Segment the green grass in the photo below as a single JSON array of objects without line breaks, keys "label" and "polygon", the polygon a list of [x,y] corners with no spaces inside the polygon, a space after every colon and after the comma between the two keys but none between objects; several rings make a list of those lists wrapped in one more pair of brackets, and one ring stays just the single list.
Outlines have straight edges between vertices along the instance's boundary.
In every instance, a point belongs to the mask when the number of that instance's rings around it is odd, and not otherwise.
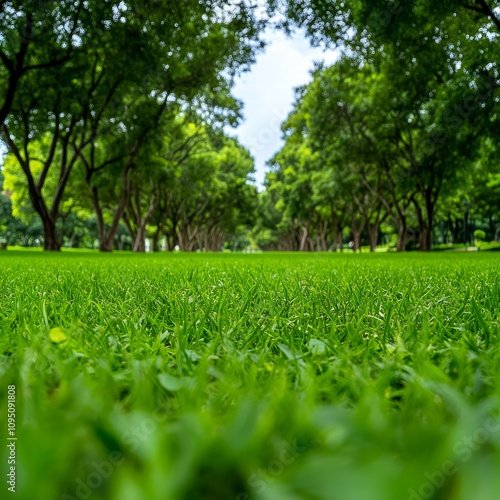
[{"label": "green grass", "polygon": [[[58,255],[9,251],[0,254],[0,440],[0,471],[7,473],[7,386],[16,384],[16,498],[38,500],[87,498],[120,500],[209,499],[310,500],[498,499],[500,488],[500,455],[499,254],[493,253],[334,255],[330,254],[186,255],[105,255],[71,252]],[[53,343],[49,331],[59,327],[67,340]],[[9,498],[5,481],[0,496]]]}]

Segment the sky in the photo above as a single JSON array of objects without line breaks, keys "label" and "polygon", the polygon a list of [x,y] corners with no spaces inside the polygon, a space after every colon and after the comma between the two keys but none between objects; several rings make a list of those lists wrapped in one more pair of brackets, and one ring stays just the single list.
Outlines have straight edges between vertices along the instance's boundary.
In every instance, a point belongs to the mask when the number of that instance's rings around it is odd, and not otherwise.
[{"label": "sky", "polygon": [[291,38],[280,32],[268,30],[266,34],[267,46],[264,52],[259,54],[255,63],[249,72],[242,74],[237,80],[232,94],[244,103],[243,111],[244,119],[239,127],[231,132],[236,135],[241,143],[249,149],[256,161],[256,171],[255,178],[257,185],[261,187],[267,170],[266,163],[280,148],[282,143],[280,126],[292,109],[294,101],[294,89],[311,81],[311,72],[315,61],[324,61],[331,65],[339,55],[334,50],[324,51],[319,48],[312,48],[302,32],[297,32]]}]

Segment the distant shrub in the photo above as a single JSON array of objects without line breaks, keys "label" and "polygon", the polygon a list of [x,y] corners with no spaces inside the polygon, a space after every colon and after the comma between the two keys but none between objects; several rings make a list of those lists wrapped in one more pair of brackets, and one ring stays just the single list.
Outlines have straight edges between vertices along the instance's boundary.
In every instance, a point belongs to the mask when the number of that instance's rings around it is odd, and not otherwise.
[{"label": "distant shrub", "polygon": [[486,232],[480,229],[478,229],[473,232],[476,243],[484,241],[486,237]]}]

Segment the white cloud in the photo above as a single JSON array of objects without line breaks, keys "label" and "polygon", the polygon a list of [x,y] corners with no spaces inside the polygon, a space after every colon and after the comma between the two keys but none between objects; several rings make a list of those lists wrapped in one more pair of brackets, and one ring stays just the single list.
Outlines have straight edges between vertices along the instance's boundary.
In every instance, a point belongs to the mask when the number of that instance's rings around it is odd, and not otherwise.
[{"label": "white cloud", "polygon": [[256,160],[256,180],[258,185],[262,185],[266,170],[265,164],[279,149],[282,143],[280,125],[291,110],[294,100],[294,89],[311,81],[311,72],[315,61],[323,60],[329,65],[339,57],[336,51],[324,51],[318,48],[311,48],[303,33],[298,32],[288,39],[282,32],[268,31],[265,36],[269,43],[264,53],[260,54],[250,72],[244,74],[238,79],[233,94],[244,102],[244,121],[237,129],[230,132],[236,134],[242,144],[249,148]]}]

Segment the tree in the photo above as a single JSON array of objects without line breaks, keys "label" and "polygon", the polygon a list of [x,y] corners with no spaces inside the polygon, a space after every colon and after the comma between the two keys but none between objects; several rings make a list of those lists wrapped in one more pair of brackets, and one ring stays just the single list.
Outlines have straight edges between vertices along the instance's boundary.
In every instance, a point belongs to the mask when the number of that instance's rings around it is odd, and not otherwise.
[{"label": "tree", "polygon": [[[304,125],[298,131],[299,140],[306,140],[313,152],[321,157],[323,167],[333,165],[341,174],[337,182],[344,182],[343,190],[352,193],[356,210],[349,210],[353,215],[351,225],[356,248],[364,225],[368,220],[372,221],[372,241],[384,215],[381,202],[398,227],[398,250],[404,250],[409,207],[413,205],[419,224],[419,249],[430,250],[436,207],[441,192],[456,181],[458,173],[473,162],[481,142],[482,112],[471,114],[468,120],[453,119],[456,101],[464,97],[463,80],[469,75],[461,75],[461,70],[435,66],[441,73],[440,82],[427,69],[419,68],[414,78],[408,81],[398,60],[380,51],[374,53],[369,60],[361,56],[345,56],[330,68],[319,67],[315,72],[313,81],[303,92],[297,104],[297,111],[303,118]],[[491,109],[494,103],[493,94],[483,95],[481,108]],[[479,99],[476,86],[467,91],[471,99]]]},{"label": "tree", "polygon": [[[262,47],[259,38],[261,24],[246,3],[234,4],[230,1],[224,9],[215,1],[201,3],[193,0],[167,6],[130,0],[116,5],[103,0],[99,2],[83,2],[79,7],[74,36],[78,39],[61,64],[44,66],[42,73],[27,72],[18,85],[3,127],[5,142],[21,166],[26,177],[31,203],[44,224],[44,245],[47,250],[57,250],[60,246],[56,225],[65,190],[76,164],[80,160],[84,163],[100,229],[101,250],[110,250],[121,218],[130,197],[130,179],[137,155],[149,135],[155,133],[162,115],[172,102],[186,103],[198,97],[208,87],[215,89],[229,87],[236,72],[252,62],[255,51]],[[105,231],[94,174],[116,163],[121,164],[116,181],[121,185],[121,196],[110,227]],[[33,175],[30,142],[50,136],[50,147],[42,160],[44,167],[37,178]],[[102,155],[102,163],[94,163],[96,143],[110,135],[126,149],[118,156]],[[52,199],[48,201],[45,183],[49,171],[58,168],[58,182]],[[37,4],[19,7],[19,17],[42,8]],[[17,33],[19,27],[11,25],[10,30]]]}]

